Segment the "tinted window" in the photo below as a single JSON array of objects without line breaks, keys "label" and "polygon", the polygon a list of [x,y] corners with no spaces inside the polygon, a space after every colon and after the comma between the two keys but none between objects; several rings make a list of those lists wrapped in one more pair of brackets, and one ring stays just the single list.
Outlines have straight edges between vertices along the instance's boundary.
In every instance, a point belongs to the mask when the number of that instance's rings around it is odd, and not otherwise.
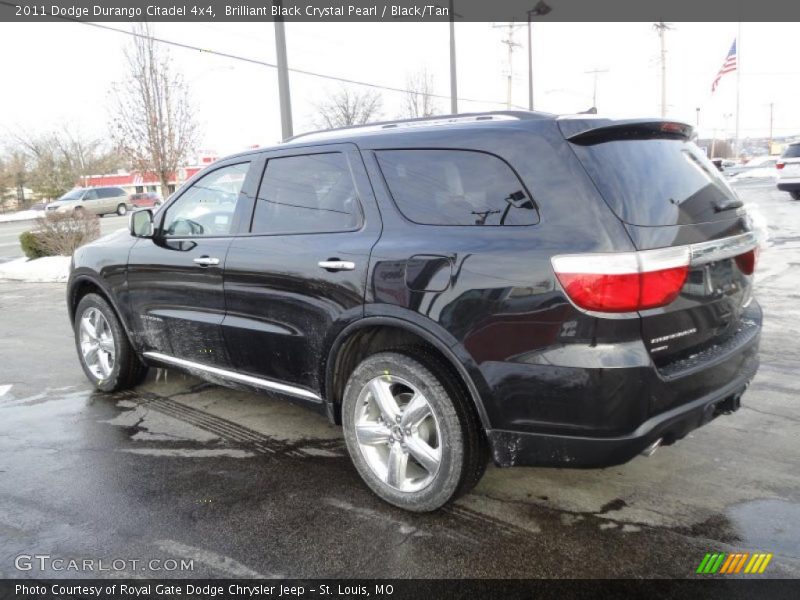
[{"label": "tinted window", "polygon": [[572,144],[573,148],[607,203],[624,222],[638,225],[653,226],[697,223],[731,218],[741,203],[715,167],[693,143],[671,139],[630,139],[584,145]]},{"label": "tinted window", "polygon": [[166,236],[212,236],[227,235],[231,233],[236,205],[249,167],[249,163],[241,163],[212,171],[197,181],[173,204],[169,208],[164,219],[163,229]]},{"label": "tinted window", "polygon": [[400,211],[410,220],[420,224],[441,225],[530,225],[538,222],[538,215],[534,205],[517,176],[505,162],[495,156],[480,152],[452,150],[386,150],[375,152],[388,186]]},{"label": "tinted window", "polygon": [[85,191],[84,189],[75,189],[65,194],[57,200],[63,202],[70,201],[75,201],[81,198]]},{"label": "tinted window", "polygon": [[124,195],[124,192],[118,188],[100,188],[97,190],[98,198],[111,198]]},{"label": "tinted window", "polygon": [[782,155],[783,158],[796,158],[800,157],[800,144],[794,144],[787,147]]},{"label": "tinted window", "polygon": [[259,190],[251,229],[252,233],[308,233],[345,231],[357,228],[360,220],[360,211],[352,178],[345,156],[339,152],[269,159]]},{"label": "tinted window", "polygon": [[96,200],[98,197],[97,190],[93,189],[89,190],[87,190],[85,195],[84,195],[82,199],[83,201],[92,200]]}]

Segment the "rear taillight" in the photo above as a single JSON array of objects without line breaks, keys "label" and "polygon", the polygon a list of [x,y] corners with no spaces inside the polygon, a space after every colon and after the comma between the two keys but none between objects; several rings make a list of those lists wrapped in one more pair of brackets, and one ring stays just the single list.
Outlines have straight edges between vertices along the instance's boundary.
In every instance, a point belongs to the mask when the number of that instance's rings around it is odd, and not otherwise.
[{"label": "rear taillight", "polygon": [[758,248],[754,248],[746,253],[736,256],[735,261],[740,270],[747,275],[753,274],[756,265],[758,253]]},{"label": "rear taillight", "polygon": [[786,163],[782,162],[777,162],[776,164],[776,168],[779,169],[779,170],[784,168]]},{"label": "rear taillight", "polygon": [[689,272],[690,252],[687,246],[638,252],[555,256],[551,260],[556,276],[567,294],[576,305],[584,309],[601,312],[632,312],[667,305],[677,298]]}]

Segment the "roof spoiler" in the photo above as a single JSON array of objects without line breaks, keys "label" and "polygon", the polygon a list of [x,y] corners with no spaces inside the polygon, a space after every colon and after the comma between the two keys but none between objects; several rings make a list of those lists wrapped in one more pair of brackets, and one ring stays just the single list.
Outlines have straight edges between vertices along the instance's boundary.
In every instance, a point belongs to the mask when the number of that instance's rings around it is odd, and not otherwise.
[{"label": "roof spoiler", "polygon": [[652,139],[674,139],[687,141],[692,139],[693,129],[690,125],[681,122],[658,119],[642,119],[620,120],[589,118],[578,116],[557,119],[563,136],[570,142],[582,145],[590,145],[610,141]]}]

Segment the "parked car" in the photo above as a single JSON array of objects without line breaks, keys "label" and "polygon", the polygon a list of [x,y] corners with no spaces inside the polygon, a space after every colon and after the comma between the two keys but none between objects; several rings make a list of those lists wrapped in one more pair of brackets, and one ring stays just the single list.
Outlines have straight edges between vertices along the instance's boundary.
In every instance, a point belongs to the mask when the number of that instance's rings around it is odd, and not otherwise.
[{"label": "parked car", "polygon": [[730,179],[734,180],[757,179],[773,179],[777,178],[777,172],[776,168],[779,158],[776,156],[760,157],[752,159],[741,168],[735,172],[730,174]]},{"label": "parked car", "polygon": [[564,117],[528,112],[503,112],[387,123],[305,135],[278,146],[230,156],[201,171],[177,191],[156,214],[146,208],[131,214],[130,228],[76,250],[68,285],[68,308],[83,371],[96,388],[108,392],[137,386],[149,366],[176,367],[214,381],[281,394],[311,407],[342,426],[351,460],[368,486],[385,501],[412,511],[431,511],[470,489],[481,477],[489,457],[499,466],[602,467],[623,463],[678,439],[717,416],[737,410],[744,390],[756,372],[762,315],[752,292],[757,239],[740,200],[690,138],[691,126],[669,121]]},{"label": "parked car", "polygon": [[800,141],[787,145],[776,166],[778,171],[778,177],[777,186],[779,190],[790,192],[791,197],[795,200],[800,200]]},{"label": "parked car", "polygon": [[154,192],[144,192],[142,193],[137,193],[130,196],[130,203],[136,208],[158,208],[163,202],[161,196]]},{"label": "parked car", "polygon": [[90,187],[88,188],[76,188],[46,206],[46,213],[57,212],[63,213],[73,211],[77,212],[84,211],[98,215],[111,214],[115,213],[121,216],[126,214],[130,207],[127,193],[120,187]]}]

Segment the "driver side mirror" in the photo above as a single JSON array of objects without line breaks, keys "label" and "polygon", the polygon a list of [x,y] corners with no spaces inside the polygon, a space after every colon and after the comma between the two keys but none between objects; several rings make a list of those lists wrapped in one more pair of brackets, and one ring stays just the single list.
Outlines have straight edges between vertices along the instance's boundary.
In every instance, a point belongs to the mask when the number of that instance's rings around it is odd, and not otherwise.
[{"label": "driver side mirror", "polygon": [[143,209],[131,213],[129,223],[130,234],[135,237],[146,238],[152,238],[154,233],[154,219],[152,210],[148,209]]}]

